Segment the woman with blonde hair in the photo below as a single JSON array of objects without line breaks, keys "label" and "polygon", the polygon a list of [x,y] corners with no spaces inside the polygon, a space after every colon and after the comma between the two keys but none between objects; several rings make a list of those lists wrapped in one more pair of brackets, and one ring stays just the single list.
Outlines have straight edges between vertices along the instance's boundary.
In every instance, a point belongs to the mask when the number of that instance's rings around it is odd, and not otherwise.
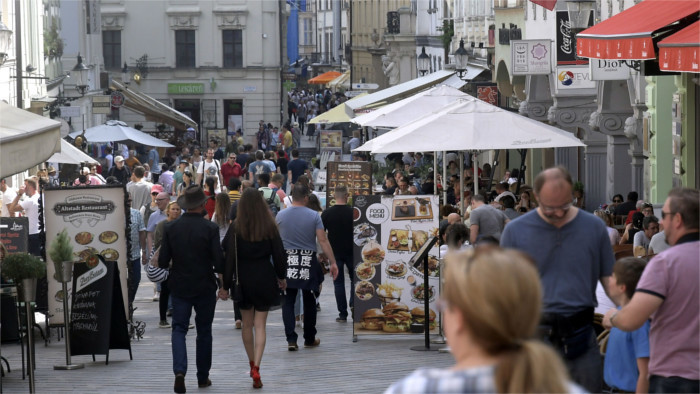
[{"label": "woman with blonde hair", "polygon": [[219,297],[226,299],[234,281],[240,284],[242,297],[238,304],[242,317],[242,339],[251,369],[250,374],[253,380],[253,388],[263,387],[259,369],[266,341],[266,324],[268,312],[272,306],[276,304],[279,297],[279,289],[286,290],[286,255],[278,229],[270,210],[260,192],[254,188],[247,188],[238,202],[237,214],[224,240],[224,245],[226,260],[225,272],[222,276],[224,286],[219,291]]},{"label": "woman with blonde hair", "polygon": [[211,221],[215,222],[219,226],[220,240],[223,243],[224,238],[228,230],[229,226],[229,214],[231,207],[231,203],[229,197],[226,193],[220,193],[216,195],[214,212],[212,216]]},{"label": "woman with blonde hair", "polygon": [[606,230],[608,231],[608,235],[612,246],[617,245],[620,241],[620,235],[617,229],[612,227],[613,223],[613,219],[610,213],[606,211],[601,209],[594,210],[594,215],[600,218],[606,225]]},{"label": "woman with blonde hair", "polygon": [[390,387],[386,393],[416,393],[515,392],[522,393],[545,392],[582,392],[583,390],[569,381],[567,370],[555,351],[534,337],[540,319],[542,292],[538,273],[533,262],[519,251],[496,249],[482,252],[454,254],[447,259],[445,281],[441,298],[444,332],[457,364],[449,369],[420,369]]}]

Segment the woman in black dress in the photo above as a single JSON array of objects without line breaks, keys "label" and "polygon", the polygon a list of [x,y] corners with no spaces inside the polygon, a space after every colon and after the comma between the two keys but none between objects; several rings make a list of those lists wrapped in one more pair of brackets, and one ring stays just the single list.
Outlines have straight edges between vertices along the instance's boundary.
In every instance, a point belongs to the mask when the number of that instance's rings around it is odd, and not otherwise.
[{"label": "woman in black dress", "polygon": [[266,340],[266,322],[269,308],[278,303],[279,289],[286,290],[286,254],[275,222],[270,210],[259,191],[254,188],[248,188],[243,193],[238,203],[237,214],[224,240],[223,244],[226,254],[226,265],[220,297],[225,299],[234,281],[237,260],[239,280],[242,292],[242,299],[239,305],[242,318],[242,338],[251,369],[250,375],[253,379],[253,388],[262,387],[259,369]]}]

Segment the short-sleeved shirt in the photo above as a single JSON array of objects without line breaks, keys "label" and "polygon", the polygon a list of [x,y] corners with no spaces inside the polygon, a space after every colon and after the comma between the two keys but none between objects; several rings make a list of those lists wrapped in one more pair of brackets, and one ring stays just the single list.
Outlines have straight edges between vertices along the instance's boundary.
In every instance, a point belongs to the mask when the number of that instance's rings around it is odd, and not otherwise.
[{"label": "short-sleeved shirt", "polygon": [[257,180],[258,175],[260,175],[264,173],[269,174],[273,171],[268,164],[263,161],[256,161],[251,163],[249,167],[249,173],[251,173],[253,177],[255,187],[259,187]]},{"label": "short-sleeved shirt", "polygon": [[[175,191],[183,181],[183,172],[180,171],[180,169],[178,169],[174,172],[173,177],[173,181],[175,185]],[[167,192],[171,192],[169,189]]]},{"label": "short-sleeved shirt", "polygon": [[158,180],[158,183],[162,185],[164,189],[165,193],[172,194],[172,187],[174,180],[174,173],[169,170],[163,173],[162,173]]},{"label": "short-sleeved shirt", "polygon": [[700,260],[699,255],[700,243],[695,232],[695,239],[689,242],[678,243],[671,248],[655,256],[647,265],[638,283],[636,291],[653,295],[660,298],[664,301],[651,316],[650,337],[650,350],[652,355],[649,365],[649,374],[666,377],[677,376],[692,380],[700,380],[700,297],[700,287],[697,282],[700,275]]},{"label": "short-sleeved shirt", "polygon": [[156,227],[158,223],[166,219],[167,218],[166,214],[158,209],[156,209],[149,217],[147,225],[147,231],[150,232],[155,232]]},{"label": "short-sleeved shirt", "polygon": [[[263,198],[267,204],[268,199],[270,199],[272,195],[274,188],[268,187],[260,187],[258,190],[263,193],[262,194]],[[282,207],[282,200],[276,192],[273,202],[277,205],[279,211]]]},{"label": "short-sleeved shirt", "polygon": [[156,174],[160,174],[161,172],[160,164],[160,159],[158,151],[155,149],[151,149],[148,154],[148,158],[149,164],[151,168],[151,173]]},{"label": "short-sleeved shirt", "polygon": [[323,230],[323,224],[320,215],[315,211],[306,207],[295,206],[291,206],[280,211],[276,216],[276,220],[285,249],[294,249],[311,250],[316,251],[316,230]]},{"label": "short-sleeved shirt", "polygon": [[202,184],[205,184],[206,177],[211,176],[216,177],[218,181],[216,189],[216,193],[219,193],[221,190],[222,181],[219,177],[219,172],[221,167],[219,162],[213,158],[212,162],[208,162],[205,160],[202,161],[197,168],[197,174],[202,174]]},{"label": "short-sleeved shirt", "polygon": [[336,258],[344,258],[352,262],[353,254],[353,208],[347,205],[334,205],[323,212],[321,216],[324,225],[328,233],[328,239]]},{"label": "short-sleeved shirt", "polygon": [[308,164],[305,160],[299,159],[292,159],[287,165],[288,171],[291,171],[291,183],[296,183],[299,177],[299,176],[303,175],[308,168]]},{"label": "short-sleeved shirt", "polygon": [[127,192],[131,194],[132,198],[132,206],[137,207],[141,207],[150,203],[151,201],[151,192],[152,184],[143,180],[136,182],[129,182],[126,187],[127,188]]},{"label": "short-sleeved shirt", "polygon": [[607,385],[622,391],[635,392],[639,373],[637,366],[637,359],[642,358],[648,358],[650,354],[649,347],[649,321],[647,321],[638,329],[631,332],[625,332],[617,328],[612,328],[610,332],[605,356],[604,371],[604,379]]},{"label": "short-sleeved shirt", "polygon": [[31,235],[39,233],[39,193],[35,192],[31,197],[28,197],[18,203],[23,208],[24,212],[24,216],[28,217],[29,227],[29,234]]},{"label": "short-sleeved shirt", "polygon": [[142,216],[140,212],[134,208],[130,208],[131,221],[130,226],[130,233],[131,247],[130,260],[136,260],[140,259],[140,252],[141,248],[145,248],[147,245],[140,245],[139,233],[142,231],[146,231],[146,227]]},{"label": "short-sleeved shirt", "polygon": [[666,241],[665,236],[665,231],[661,231],[655,235],[650,239],[649,247],[654,254],[661,253],[671,247]]},{"label": "short-sleeved shirt", "polygon": [[471,211],[470,218],[470,224],[479,226],[478,233],[479,237],[492,236],[500,240],[505,223],[509,219],[504,212],[489,205],[483,205]]},{"label": "short-sleeved shirt", "polygon": [[7,186],[6,191],[2,193],[2,206],[1,217],[13,217],[17,215],[14,213],[10,214],[8,208],[9,204],[13,202],[13,201],[17,195],[16,189]]},{"label": "short-sleeved shirt", "polygon": [[642,246],[646,250],[648,250],[650,240],[646,235],[644,231],[639,231],[634,235],[633,242],[633,247]]},{"label": "short-sleeved shirt", "polygon": [[543,289],[543,312],[569,316],[588,308],[594,308],[597,304],[595,293],[597,283],[600,278],[610,276],[614,262],[614,256],[605,225],[599,218],[580,209],[575,218],[560,228],[554,226],[544,221],[539,215],[537,210],[533,210],[508,223],[505,228],[501,238],[501,247],[512,248],[525,252],[535,261],[540,276]]}]

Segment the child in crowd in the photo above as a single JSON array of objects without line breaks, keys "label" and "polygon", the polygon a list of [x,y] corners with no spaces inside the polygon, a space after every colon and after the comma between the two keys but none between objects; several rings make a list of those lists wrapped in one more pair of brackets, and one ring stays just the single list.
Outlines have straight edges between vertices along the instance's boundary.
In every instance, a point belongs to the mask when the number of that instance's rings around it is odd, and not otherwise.
[{"label": "child in crowd", "polygon": [[[644,393],[648,392],[649,337],[650,324],[648,320],[643,326],[632,332],[626,332],[614,327],[610,331],[604,365],[604,379],[606,384],[615,391]],[[621,308],[629,302],[633,295],[646,264],[644,260],[632,257],[627,257],[619,260],[615,263],[609,285],[609,294],[613,301]]]}]

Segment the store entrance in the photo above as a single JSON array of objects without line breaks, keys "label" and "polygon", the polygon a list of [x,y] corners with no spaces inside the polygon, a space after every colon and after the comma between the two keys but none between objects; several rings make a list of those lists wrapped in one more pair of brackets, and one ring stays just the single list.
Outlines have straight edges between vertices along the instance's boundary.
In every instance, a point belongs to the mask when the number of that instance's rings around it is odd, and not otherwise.
[{"label": "store entrance", "polygon": [[[184,114],[189,117],[199,125],[201,125],[201,121],[200,100],[196,99],[174,99],[174,109]],[[196,140],[201,142],[201,130],[197,130]]]}]

